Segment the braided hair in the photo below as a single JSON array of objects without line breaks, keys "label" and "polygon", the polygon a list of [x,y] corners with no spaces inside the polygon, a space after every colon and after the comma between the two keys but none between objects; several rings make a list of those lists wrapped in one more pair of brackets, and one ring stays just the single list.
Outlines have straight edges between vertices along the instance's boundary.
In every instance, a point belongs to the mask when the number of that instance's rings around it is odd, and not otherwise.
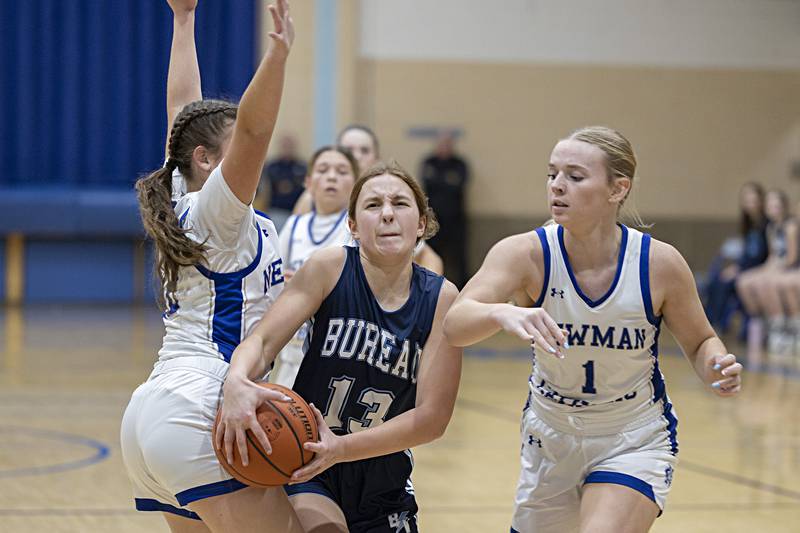
[{"label": "braided hair", "polygon": [[205,146],[211,153],[219,152],[227,129],[236,117],[237,105],[219,100],[202,100],[186,105],[175,119],[169,137],[167,162],[163,167],[138,180],[135,185],[142,221],[147,234],[156,243],[157,253],[155,271],[163,287],[163,293],[159,295],[159,303],[169,308],[177,304],[174,295],[176,289],[179,267],[205,263],[205,245],[187,237],[189,229],[181,227],[172,205],[172,174],[176,168],[190,183],[194,178],[191,166],[193,152],[197,146]]}]

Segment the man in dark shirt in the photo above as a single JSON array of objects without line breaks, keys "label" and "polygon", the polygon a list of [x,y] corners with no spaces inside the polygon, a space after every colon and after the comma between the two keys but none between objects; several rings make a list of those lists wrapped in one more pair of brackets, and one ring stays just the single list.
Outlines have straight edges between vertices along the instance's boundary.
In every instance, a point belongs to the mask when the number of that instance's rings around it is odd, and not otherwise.
[{"label": "man in dark shirt", "polygon": [[466,281],[466,245],[467,235],[465,205],[466,186],[469,178],[469,169],[465,160],[454,152],[454,134],[447,130],[439,136],[434,153],[424,160],[420,174],[422,182],[431,205],[441,225],[438,234],[428,241],[431,247],[443,257],[447,277],[461,288]]},{"label": "man in dark shirt", "polygon": [[306,175],[306,164],[296,155],[296,141],[291,135],[285,135],[280,138],[278,145],[278,156],[267,163],[263,169],[261,187],[269,196],[269,214],[278,229],[280,228],[291,213],[293,206],[304,190],[304,179]]}]

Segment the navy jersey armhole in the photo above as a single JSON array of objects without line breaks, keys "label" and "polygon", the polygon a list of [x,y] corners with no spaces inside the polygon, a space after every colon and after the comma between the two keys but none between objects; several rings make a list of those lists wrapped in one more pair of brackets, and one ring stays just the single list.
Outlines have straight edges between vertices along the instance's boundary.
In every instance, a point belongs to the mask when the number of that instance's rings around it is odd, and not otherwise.
[{"label": "navy jersey armhole", "polygon": [[649,260],[651,237],[649,234],[642,234],[640,249],[640,260],[639,271],[641,294],[647,320],[654,326],[658,326],[660,322],[660,317],[655,316],[653,309],[650,286],[649,269]]},{"label": "navy jersey armhole", "polygon": [[357,271],[360,265],[355,264],[360,260],[358,253],[358,249],[346,246],[341,246],[345,251],[345,258],[338,278],[332,289],[325,297],[317,312],[323,309],[329,300],[340,291],[353,292],[353,285],[358,277]]},{"label": "navy jersey armhole", "polygon": [[545,297],[549,284],[551,261],[551,254],[546,232],[545,228],[540,227],[536,229],[536,231],[541,243],[543,255],[544,269],[543,281],[541,293],[534,303],[533,307],[541,307]]}]

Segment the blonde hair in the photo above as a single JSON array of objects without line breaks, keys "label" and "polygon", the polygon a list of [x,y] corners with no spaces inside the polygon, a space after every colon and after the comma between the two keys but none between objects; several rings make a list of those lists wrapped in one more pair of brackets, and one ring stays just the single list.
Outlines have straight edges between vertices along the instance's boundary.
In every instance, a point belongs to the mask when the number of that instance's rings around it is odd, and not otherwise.
[{"label": "blonde hair", "polygon": [[[611,128],[603,126],[587,126],[574,131],[566,139],[581,141],[597,147],[606,154],[606,167],[610,184],[616,178],[628,178],[631,182],[631,187],[619,206],[621,210],[625,207],[625,203],[633,188],[635,174],[637,163],[636,156],[631,144],[621,133]],[[634,206],[628,206],[620,217],[629,220],[633,226],[646,228],[652,226],[645,223]]]}]

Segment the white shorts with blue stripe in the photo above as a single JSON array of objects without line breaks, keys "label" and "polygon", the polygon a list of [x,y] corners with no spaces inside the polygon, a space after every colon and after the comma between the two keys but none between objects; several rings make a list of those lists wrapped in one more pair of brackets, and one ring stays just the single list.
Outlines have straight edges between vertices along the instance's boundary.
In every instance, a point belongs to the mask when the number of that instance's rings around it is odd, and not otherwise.
[{"label": "white shorts with blue stripe", "polygon": [[134,490],[136,509],[143,511],[162,511],[198,519],[187,507],[193,501],[234,491],[246,486],[232,478],[222,469],[213,450],[211,432],[221,398],[221,388],[229,366],[224,360],[207,357],[180,357],[156,364],[148,380],[136,389],[122,419],[121,442],[123,459]]},{"label": "white shorts with blue stripe", "polygon": [[613,433],[588,435],[565,423],[554,429],[552,422],[548,424],[530,408],[526,409],[522,422],[521,471],[518,484],[511,530],[520,533],[533,533],[578,531],[581,494],[586,483],[611,483],[626,486],[643,494],[663,510],[677,460],[677,446],[674,413],[669,405],[670,416],[649,416],[631,423]]}]

